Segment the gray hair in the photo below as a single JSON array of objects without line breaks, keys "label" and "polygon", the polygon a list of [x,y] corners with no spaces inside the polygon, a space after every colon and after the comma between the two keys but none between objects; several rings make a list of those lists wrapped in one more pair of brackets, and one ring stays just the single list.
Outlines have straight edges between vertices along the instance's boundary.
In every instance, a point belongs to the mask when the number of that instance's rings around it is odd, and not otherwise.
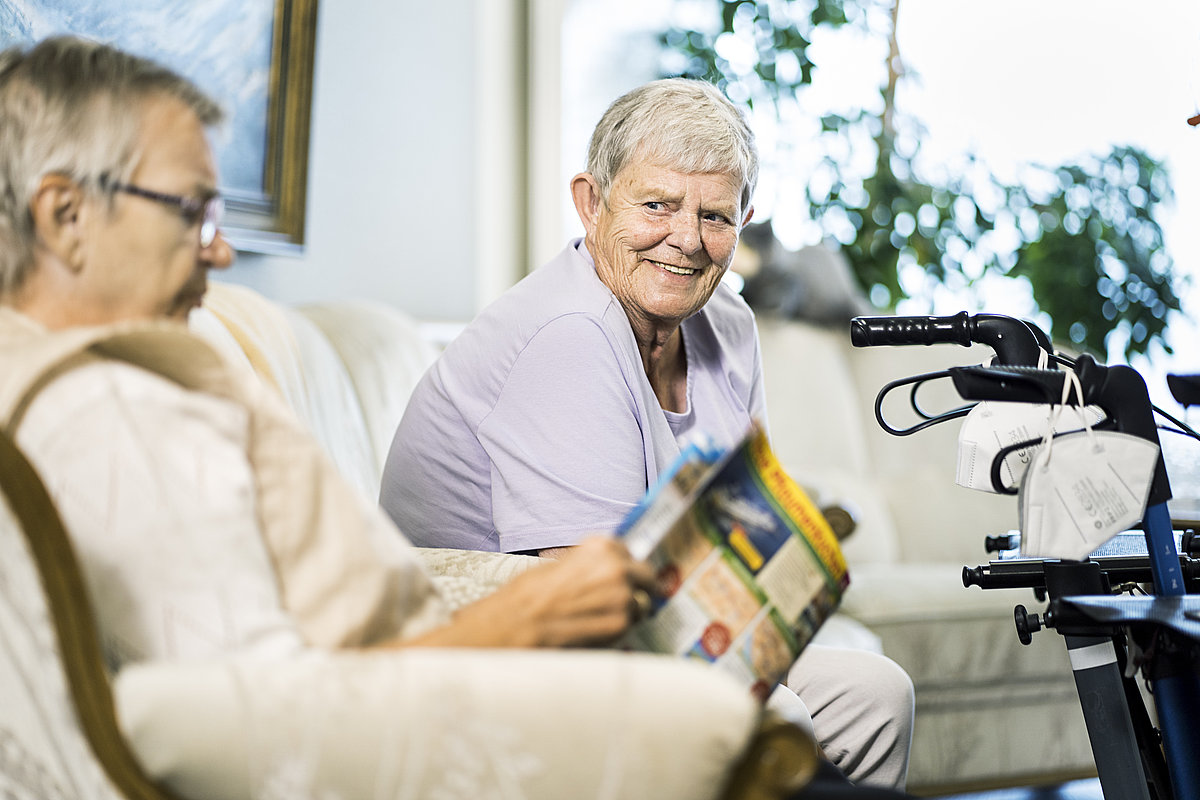
[{"label": "gray hair", "polygon": [[20,288],[32,266],[35,241],[31,204],[43,176],[61,174],[90,189],[97,188],[102,177],[125,182],[137,163],[142,104],[151,97],[174,97],[189,107],[206,127],[215,125],[222,120],[222,109],[190,81],[156,63],[86,39],[65,36],[47,39],[31,47],[17,46],[0,52],[0,298]]},{"label": "gray hair", "polygon": [[758,156],[753,134],[742,112],[713,85],[695,79],[671,78],[647,83],[620,97],[609,106],[594,130],[589,147],[587,167],[599,186],[601,199],[606,203],[613,180],[623,167],[635,156],[655,159],[663,165],[688,173],[719,173],[737,176],[741,182],[741,211],[748,209],[758,175]]}]

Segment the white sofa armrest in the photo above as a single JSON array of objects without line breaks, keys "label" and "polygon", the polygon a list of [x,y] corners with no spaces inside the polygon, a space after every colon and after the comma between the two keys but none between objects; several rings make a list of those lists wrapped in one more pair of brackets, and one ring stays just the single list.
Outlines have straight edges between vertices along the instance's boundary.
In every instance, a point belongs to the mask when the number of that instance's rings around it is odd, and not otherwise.
[{"label": "white sofa armrest", "polygon": [[415,548],[416,553],[451,609],[455,610],[485,597],[519,574],[541,563],[541,559],[533,556],[443,548]]}]

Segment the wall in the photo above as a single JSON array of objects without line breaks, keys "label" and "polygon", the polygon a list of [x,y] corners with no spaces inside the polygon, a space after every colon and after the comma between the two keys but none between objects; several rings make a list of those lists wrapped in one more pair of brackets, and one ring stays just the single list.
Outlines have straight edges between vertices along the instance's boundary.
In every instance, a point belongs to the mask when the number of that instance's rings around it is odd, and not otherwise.
[{"label": "wall", "polygon": [[306,248],[302,258],[241,254],[237,265],[218,279],[250,286],[270,297],[288,303],[354,297],[379,299],[425,319],[464,320],[517,277],[524,252],[523,174],[523,61],[521,0],[479,0],[457,3],[411,0],[322,0],[318,15],[309,170]]},{"label": "wall", "polygon": [[534,0],[533,55],[537,69],[531,70],[533,121],[531,126],[533,151],[539,156],[531,166],[531,195],[538,204],[533,208],[530,247],[533,263],[541,263],[558,253],[567,238],[584,234],[567,189],[572,176],[585,169],[589,142],[593,129],[610,103],[622,94],[658,76],[658,32],[669,26],[670,0]]}]

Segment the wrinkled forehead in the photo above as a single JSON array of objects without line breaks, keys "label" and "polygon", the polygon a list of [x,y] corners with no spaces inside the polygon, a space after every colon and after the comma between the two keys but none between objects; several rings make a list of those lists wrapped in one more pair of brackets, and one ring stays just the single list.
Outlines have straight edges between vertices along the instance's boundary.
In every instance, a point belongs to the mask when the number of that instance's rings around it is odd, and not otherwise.
[{"label": "wrinkled forehead", "polygon": [[694,192],[703,195],[705,205],[718,206],[729,212],[736,212],[740,207],[742,183],[739,175],[727,172],[706,172],[684,169],[679,165],[655,159],[642,159],[628,163],[615,178],[614,185],[637,191],[648,191],[663,195],[664,199]]}]

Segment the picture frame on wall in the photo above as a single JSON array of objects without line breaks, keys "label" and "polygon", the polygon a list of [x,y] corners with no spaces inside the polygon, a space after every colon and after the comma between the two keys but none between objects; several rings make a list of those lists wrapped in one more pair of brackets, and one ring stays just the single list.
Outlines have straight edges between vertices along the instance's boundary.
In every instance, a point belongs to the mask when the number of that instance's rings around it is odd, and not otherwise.
[{"label": "picture frame on wall", "polygon": [[245,252],[298,255],[304,248],[309,137],[318,0],[207,0],[203,3],[154,0],[0,0],[0,47],[31,43],[54,35],[73,34],[109,43],[129,52],[155,60],[188,77],[225,108],[226,122],[212,134],[212,142],[227,212],[222,230],[234,247]]}]

